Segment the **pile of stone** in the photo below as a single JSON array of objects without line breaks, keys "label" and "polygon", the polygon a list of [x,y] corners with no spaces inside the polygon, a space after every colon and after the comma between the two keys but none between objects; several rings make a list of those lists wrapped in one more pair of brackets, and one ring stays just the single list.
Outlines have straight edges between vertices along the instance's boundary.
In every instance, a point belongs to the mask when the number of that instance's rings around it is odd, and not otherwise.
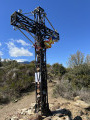
[{"label": "pile of stone", "polygon": [[[35,113],[35,103],[32,103],[30,107],[31,108],[25,108],[17,111],[16,115],[12,116],[10,116],[4,120],[90,120],[89,116],[90,114],[89,114],[90,112],[86,112],[89,111],[90,111],[90,105],[89,105],[83,101],[78,100],[80,99],[75,98],[75,101],[71,103],[70,102],[62,103],[64,104],[56,103],[50,103],[49,105],[52,115],[48,116],[41,116],[41,114],[39,113]],[[72,106],[74,106],[73,110],[72,107]]]}]

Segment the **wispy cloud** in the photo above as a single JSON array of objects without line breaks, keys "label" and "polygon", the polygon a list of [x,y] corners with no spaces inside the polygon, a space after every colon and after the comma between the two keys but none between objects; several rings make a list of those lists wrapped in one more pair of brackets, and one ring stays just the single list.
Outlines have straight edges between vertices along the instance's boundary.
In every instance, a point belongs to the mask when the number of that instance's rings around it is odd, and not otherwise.
[{"label": "wispy cloud", "polygon": [[3,54],[0,50],[0,56],[4,55]]},{"label": "wispy cloud", "polygon": [[2,46],[1,42],[0,45],[1,46]]},{"label": "wispy cloud", "polygon": [[33,56],[33,52],[32,54],[29,50],[22,47],[20,48],[16,47],[14,43],[12,42],[11,42],[7,43],[7,44],[9,51],[9,55],[12,57],[25,56]]},{"label": "wispy cloud", "polygon": [[30,44],[25,42],[26,41],[20,39],[15,41],[18,43],[19,43],[24,46],[30,46]]}]

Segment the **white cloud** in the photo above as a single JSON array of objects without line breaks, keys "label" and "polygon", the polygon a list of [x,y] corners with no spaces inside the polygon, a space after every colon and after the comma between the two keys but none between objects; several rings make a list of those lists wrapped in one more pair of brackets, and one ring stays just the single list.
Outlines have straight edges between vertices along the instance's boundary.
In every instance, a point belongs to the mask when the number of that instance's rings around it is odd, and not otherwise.
[{"label": "white cloud", "polygon": [[4,60],[2,57],[1,59],[2,63]]},{"label": "white cloud", "polygon": [[2,45],[0,42],[0,47]]},{"label": "white cloud", "polygon": [[22,62],[27,61],[27,59],[14,59],[18,62]]},{"label": "white cloud", "polygon": [[30,44],[25,42],[26,41],[20,39],[15,41],[18,43],[21,43],[21,45],[26,46],[30,46]]},{"label": "white cloud", "polygon": [[22,47],[20,48],[16,47],[14,43],[12,42],[8,42],[10,43],[7,43],[9,49],[9,53],[11,57],[25,56],[33,56],[33,53],[29,52],[28,49],[26,49]]},{"label": "white cloud", "polygon": [[0,56],[4,55],[3,54],[0,50]]},{"label": "white cloud", "polygon": [[2,63],[4,60],[7,62],[12,60],[10,59],[6,59],[1,58]]}]

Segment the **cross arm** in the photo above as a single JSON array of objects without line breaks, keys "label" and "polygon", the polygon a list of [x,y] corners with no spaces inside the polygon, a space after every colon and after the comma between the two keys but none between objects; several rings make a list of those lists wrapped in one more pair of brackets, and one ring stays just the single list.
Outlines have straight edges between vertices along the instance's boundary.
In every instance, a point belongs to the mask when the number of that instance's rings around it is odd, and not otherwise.
[{"label": "cross arm", "polygon": [[11,25],[15,26],[24,30],[28,30],[30,32],[34,34],[36,33],[36,28],[40,28],[40,30],[42,34],[43,37],[44,35],[44,38],[48,39],[50,36],[54,34],[56,37],[58,41],[59,39],[59,33],[56,32],[50,29],[44,25],[42,24],[40,24],[31,19],[24,15],[20,13],[15,11],[11,16]]}]

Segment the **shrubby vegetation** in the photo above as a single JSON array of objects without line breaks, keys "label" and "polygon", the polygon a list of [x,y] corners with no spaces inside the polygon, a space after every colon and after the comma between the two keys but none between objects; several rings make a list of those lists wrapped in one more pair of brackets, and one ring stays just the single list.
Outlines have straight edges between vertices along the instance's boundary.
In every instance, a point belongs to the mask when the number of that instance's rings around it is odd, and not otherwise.
[{"label": "shrubby vegetation", "polygon": [[34,85],[33,84],[34,79],[35,65],[33,60],[30,64],[22,64],[18,63],[14,60],[15,61],[9,61],[3,60],[5,61],[1,62],[0,71],[0,103],[6,103],[10,101],[11,100],[13,100],[21,96],[22,94],[23,93],[27,91],[30,91],[34,89]]},{"label": "shrubby vegetation", "polygon": [[69,67],[67,68],[66,69],[64,73],[59,82],[54,89],[54,94],[57,98],[57,96],[61,96],[69,99],[72,99],[77,96],[80,96],[82,100],[85,100],[86,102],[90,102],[90,57],[88,54],[85,59],[84,54],[79,51],[77,51],[76,54],[71,55],[68,62]]},{"label": "shrubby vegetation", "polygon": [[64,75],[66,71],[65,67],[62,66],[64,65],[57,63],[56,63],[52,65],[52,70],[53,74],[55,74],[56,77],[58,75],[63,76]]},{"label": "shrubby vegetation", "polygon": [[[47,63],[47,67],[48,81],[50,82],[54,81],[58,79],[59,81],[55,87],[53,91],[55,97],[61,96],[66,98],[68,99],[72,99],[77,96],[80,96],[82,100],[84,100],[88,102],[90,102],[90,55],[87,55],[85,58],[84,54],[79,51],[77,51],[76,54],[70,55],[68,62],[68,68],[65,68],[62,64],[56,63],[52,65],[48,64]],[[0,104],[3,103],[7,103],[11,100],[14,100],[22,95],[22,93],[26,93],[25,92],[34,90],[35,86],[33,83],[34,82],[35,64],[33,60],[30,64],[21,64],[15,61],[16,60],[10,61],[4,60],[2,63],[0,58]]]},{"label": "shrubby vegetation", "polygon": [[47,64],[48,77],[48,81],[49,79],[50,81],[55,79],[59,77],[60,78],[66,73],[66,69],[62,64],[56,63],[52,65]]}]

